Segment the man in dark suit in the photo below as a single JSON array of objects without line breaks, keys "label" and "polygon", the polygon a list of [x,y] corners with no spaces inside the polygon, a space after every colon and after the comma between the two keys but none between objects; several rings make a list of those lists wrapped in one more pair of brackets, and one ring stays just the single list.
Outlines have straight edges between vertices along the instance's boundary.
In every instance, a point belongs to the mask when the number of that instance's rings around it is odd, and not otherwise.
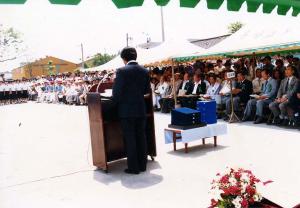
[{"label": "man in dark suit", "polygon": [[122,50],[121,57],[126,65],[126,66],[117,70],[116,77],[113,88],[113,98],[117,105],[123,133],[127,156],[127,162],[128,168],[124,171],[129,174],[137,174],[146,171],[147,159],[147,144],[145,132],[146,114],[146,108],[143,96],[150,93],[150,78],[147,70],[136,62],[137,54],[135,48],[127,47]]},{"label": "man in dark suit", "polygon": [[204,80],[205,78],[204,74],[195,74],[193,78],[194,80],[194,82],[192,86],[190,86],[187,92],[187,95],[197,95],[197,96],[206,94],[206,90],[207,86]]},{"label": "man in dark suit", "polygon": [[179,93],[179,91],[185,90],[183,91],[188,92],[193,86],[193,84],[190,80],[190,75],[187,73],[185,73],[183,77],[183,81],[181,83],[179,87],[179,89],[177,93]]},{"label": "man in dark suit", "polygon": [[[233,104],[234,112],[238,114],[239,114],[240,104],[247,104],[247,103],[250,98],[251,93],[252,95],[253,90],[253,86],[251,81],[247,80],[245,76],[246,76],[245,72],[241,71],[240,70],[237,74],[237,81],[236,85],[233,90],[232,88],[233,100]],[[226,103],[226,109],[231,109],[231,101],[229,98]],[[227,119],[228,119],[230,115],[228,113],[227,117],[228,115]],[[231,112],[231,111],[232,110],[228,111]]]},{"label": "man in dark suit", "polygon": [[193,78],[194,78],[194,83],[191,84],[189,83],[186,88],[186,95],[191,95],[193,96],[183,97],[180,100],[180,102],[182,107],[186,107],[194,109],[196,109],[196,103],[199,97],[199,95],[203,95],[206,94],[206,84],[204,80],[204,75],[199,74],[195,74]]},{"label": "man in dark suit", "polygon": [[288,114],[288,109],[289,103],[296,91],[297,90],[298,80],[294,75],[296,69],[293,65],[289,65],[285,70],[285,79],[282,80],[278,90],[276,99],[271,104],[270,102],[269,107],[272,112],[274,116],[274,119],[272,123],[276,125],[280,124],[284,126],[288,125],[289,121]]}]

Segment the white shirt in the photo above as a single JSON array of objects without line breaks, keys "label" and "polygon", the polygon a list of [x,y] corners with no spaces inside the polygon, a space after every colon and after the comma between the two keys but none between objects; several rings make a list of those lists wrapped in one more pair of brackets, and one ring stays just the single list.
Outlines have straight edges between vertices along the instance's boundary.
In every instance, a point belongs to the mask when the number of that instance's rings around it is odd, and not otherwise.
[{"label": "white shirt", "polygon": [[215,97],[219,92],[220,84],[216,82],[214,85],[210,85],[208,89],[207,88],[207,93],[205,94],[211,98],[211,99],[215,99]]},{"label": "white shirt", "polygon": [[256,93],[260,93],[262,91],[262,87],[265,82],[266,81],[261,78],[257,78],[259,77],[255,78],[252,82],[253,88],[253,92]]},{"label": "white shirt", "polygon": [[[221,94],[222,92],[223,95],[227,95],[230,94],[230,81],[226,80],[225,80],[221,89],[219,93]],[[232,88],[235,89],[234,85],[233,84]]]},{"label": "white shirt", "polygon": [[130,60],[132,61],[128,61],[126,65],[128,65],[130,63],[137,63],[137,61],[135,60]]},{"label": "white shirt", "polygon": [[190,80],[186,80],[184,81],[183,81],[181,90],[184,90],[186,85],[189,81]]},{"label": "white shirt", "polygon": [[200,81],[194,84],[194,88],[192,94],[195,94],[193,95],[197,94],[197,89],[199,84],[201,84],[201,79]]}]

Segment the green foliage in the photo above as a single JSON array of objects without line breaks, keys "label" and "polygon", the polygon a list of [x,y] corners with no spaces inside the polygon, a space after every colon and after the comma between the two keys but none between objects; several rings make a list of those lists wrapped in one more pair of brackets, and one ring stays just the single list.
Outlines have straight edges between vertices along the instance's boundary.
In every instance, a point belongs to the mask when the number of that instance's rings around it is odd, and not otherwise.
[{"label": "green foliage", "polygon": [[86,68],[84,69],[89,68],[88,64],[86,63],[84,63],[84,68]]},{"label": "green foliage", "polygon": [[228,30],[230,34],[232,34],[236,32],[244,26],[244,24],[238,21],[233,23],[232,23],[228,26]]},{"label": "green foliage", "polygon": [[104,53],[106,54],[97,53],[99,54],[94,55],[96,56],[92,59],[92,67],[94,67],[105,64],[106,63],[113,59],[115,56],[116,55],[111,55]]}]

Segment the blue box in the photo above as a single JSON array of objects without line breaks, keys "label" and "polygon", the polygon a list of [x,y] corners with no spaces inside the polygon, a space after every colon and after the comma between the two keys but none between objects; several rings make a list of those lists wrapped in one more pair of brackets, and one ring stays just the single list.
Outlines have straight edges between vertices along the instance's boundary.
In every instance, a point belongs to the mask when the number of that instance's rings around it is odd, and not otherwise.
[{"label": "blue box", "polygon": [[217,123],[216,101],[198,101],[197,104],[197,109],[201,114],[201,122],[207,123],[208,124],[212,124]]},{"label": "blue box", "polygon": [[199,124],[201,123],[201,115],[199,111],[193,109],[187,108],[176,108],[178,109],[173,109],[171,113],[171,123],[172,125],[183,126],[189,126]]}]

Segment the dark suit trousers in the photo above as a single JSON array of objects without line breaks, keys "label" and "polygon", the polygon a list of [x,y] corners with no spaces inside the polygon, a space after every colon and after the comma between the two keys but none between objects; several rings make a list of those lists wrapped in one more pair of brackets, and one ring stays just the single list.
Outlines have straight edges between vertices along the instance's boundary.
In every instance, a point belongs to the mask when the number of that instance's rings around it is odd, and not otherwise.
[{"label": "dark suit trousers", "polygon": [[121,123],[123,134],[125,145],[126,152],[127,156],[127,161],[128,169],[135,171],[139,171],[146,170],[147,160],[147,144],[145,132],[145,127],[146,119],[143,117],[139,118],[121,118]]}]

